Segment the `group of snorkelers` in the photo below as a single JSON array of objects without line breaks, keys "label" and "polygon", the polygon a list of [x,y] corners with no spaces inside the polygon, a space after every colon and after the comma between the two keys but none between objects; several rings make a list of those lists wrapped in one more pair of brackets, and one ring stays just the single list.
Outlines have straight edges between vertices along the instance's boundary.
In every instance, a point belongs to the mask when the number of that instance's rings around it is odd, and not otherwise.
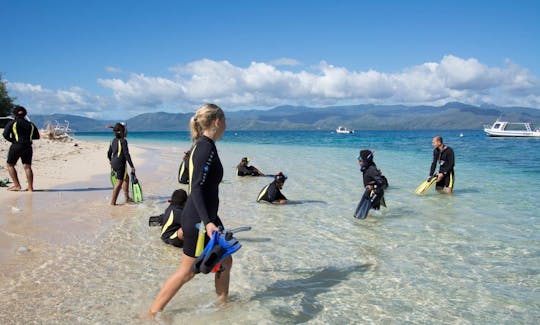
[{"label": "group of snorkelers", "polygon": [[[190,121],[190,128],[193,144],[192,148],[184,154],[178,173],[178,181],[183,184],[188,184],[189,194],[181,188],[173,192],[167,208],[161,216],[150,217],[149,224],[161,226],[160,236],[165,243],[182,248],[182,256],[179,268],[166,280],[153,302],[147,314],[150,318],[163,309],[179,290],[197,274],[215,272],[214,281],[218,302],[227,301],[230,276],[233,263],[231,255],[242,246],[232,235],[235,231],[226,229],[218,213],[219,199],[219,185],[223,179],[223,166],[214,143],[222,137],[226,128],[226,121],[224,113],[219,106],[212,104],[204,104],[195,114]],[[363,178],[365,193],[369,193],[371,201],[369,209],[376,209],[384,205],[384,190],[388,185],[388,181],[374,162],[374,152],[370,150],[361,150],[358,159]],[[454,156],[451,148],[443,144],[442,138],[438,136],[433,138],[433,160],[430,170],[430,180],[436,179],[437,190],[451,193],[454,181]],[[125,129],[117,124],[114,129],[115,136],[108,154],[112,167],[119,184],[121,179],[126,180],[125,176],[127,164],[134,170],[125,141]],[[273,176],[273,181],[262,189],[257,198],[257,202],[268,202],[276,204],[283,204],[289,202],[281,192],[287,177],[282,171]],[[236,174],[240,176],[267,176],[254,166],[250,166],[246,156],[238,164]],[[435,172],[438,163],[439,171]],[[115,187],[118,192],[121,188]]]}]

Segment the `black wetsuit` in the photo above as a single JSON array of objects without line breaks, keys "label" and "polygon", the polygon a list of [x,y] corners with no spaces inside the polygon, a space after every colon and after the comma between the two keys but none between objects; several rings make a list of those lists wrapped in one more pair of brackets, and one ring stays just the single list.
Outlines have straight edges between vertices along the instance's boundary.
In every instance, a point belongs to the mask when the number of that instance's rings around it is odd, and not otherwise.
[{"label": "black wetsuit", "polygon": [[237,176],[259,176],[259,173],[256,171],[254,166],[238,166],[237,169]]},{"label": "black wetsuit", "polygon": [[287,200],[287,199],[281,192],[278,186],[276,181],[273,181],[273,182],[264,187],[259,194],[257,200],[258,203],[262,200],[267,201],[271,203],[280,200]]},{"label": "black wetsuit", "polygon": [[363,179],[364,187],[370,185],[375,186],[373,190],[377,196],[376,200],[373,201],[371,208],[376,210],[380,208],[381,203],[382,201],[384,205],[384,188],[387,187],[387,181],[382,175],[380,171],[373,162],[366,166],[361,168],[363,175]]},{"label": "black wetsuit", "polygon": [[40,138],[39,132],[35,125],[31,122],[22,117],[17,117],[8,123],[4,128],[3,137],[8,141],[12,143],[9,149],[7,159],[7,163],[11,165],[15,165],[20,157],[23,164],[31,164],[33,154],[32,145],[32,141]]},{"label": "black wetsuit", "polygon": [[[196,224],[202,221],[203,227],[211,222],[218,226],[224,226],[218,216],[219,198],[219,184],[222,180],[223,176],[223,168],[214,141],[206,136],[203,136],[197,140],[191,153],[190,159],[189,196],[183,211],[181,221],[184,237],[184,241],[183,252],[188,256],[195,257],[198,232]],[[210,239],[206,235],[205,243]]]},{"label": "black wetsuit", "polygon": [[182,160],[182,161],[179,167],[178,180],[179,183],[184,184],[189,184],[189,160]]},{"label": "black wetsuit", "polygon": [[170,204],[163,215],[160,221],[162,226],[161,231],[161,238],[165,243],[170,244],[177,247],[183,247],[183,239],[178,238],[177,232],[181,227],[181,217],[183,209],[177,205]]},{"label": "black wetsuit", "polygon": [[126,161],[132,169],[134,166],[129,153],[128,144],[126,138],[114,138],[111,142],[107,155],[110,162],[112,168],[116,175],[116,179],[120,180],[124,180],[126,173]]},{"label": "black wetsuit", "polygon": [[430,175],[434,175],[437,163],[439,161],[439,173],[442,173],[444,175],[442,180],[436,183],[436,187],[444,187],[453,188],[454,184],[454,168],[455,162],[454,153],[453,149],[445,145],[442,151],[437,148],[434,149],[433,154],[433,159],[430,170]]}]

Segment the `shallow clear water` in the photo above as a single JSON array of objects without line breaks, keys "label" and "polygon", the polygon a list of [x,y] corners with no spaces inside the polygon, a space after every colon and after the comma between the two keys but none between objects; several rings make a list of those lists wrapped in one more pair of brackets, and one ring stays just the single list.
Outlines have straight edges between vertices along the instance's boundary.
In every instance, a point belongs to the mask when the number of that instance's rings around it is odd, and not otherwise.
[{"label": "shallow clear water", "polygon": [[[439,195],[433,190],[424,196],[416,196],[413,191],[429,172],[432,132],[367,132],[352,136],[317,132],[231,132],[217,145],[226,171],[220,190],[220,213],[227,227],[250,225],[254,229],[236,235],[244,246],[234,257],[231,285],[231,303],[216,308],[212,276],[198,276],[181,290],[159,317],[159,322],[170,324],[204,323],[265,324],[434,323],[495,324],[536,323],[540,316],[540,248],[539,221],[540,141],[536,139],[491,139],[478,132],[443,132],[446,141],[456,152],[456,187],[454,196]],[[130,134],[130,144],[145,147],[151,160],[137,172],[145,194],[145,201],[94,236],[74,244],[43,251],[46,258],[41,266],[8,281],[0,293],[0,317],[7,323],[68,323],[115,324],[140,322],[137,316],[148,309],[160,286],[179,264],[180,250],[160,242],[158,228],[148,228],[148,216],[161,213],[171,192],[177,187],[176,174],[181,152],[189,147],[186,134],[135,134]],[[375,160],[391,183],[386,195],[387,208],[373,213],[364,221],[351,217],[361,194],[361,177],[356,158],[361,148],[376,149]],[[282,192],[295,204],[281,206],[255,203],[256,196],[270,178],[239,178],[234,175],[234,168],[242,156],[250,157],[253,164],[266,173],[285,172],[289,177]],[[82,218],[92,213],[80,211]]]}]

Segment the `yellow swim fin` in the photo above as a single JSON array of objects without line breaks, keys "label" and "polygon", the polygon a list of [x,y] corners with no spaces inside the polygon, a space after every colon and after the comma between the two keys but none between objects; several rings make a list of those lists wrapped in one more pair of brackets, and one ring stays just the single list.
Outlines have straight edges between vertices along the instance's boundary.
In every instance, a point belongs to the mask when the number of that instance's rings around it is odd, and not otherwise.
[{"label": "yellow swim fin", "polygon": [[431,187],[436,183],[437,179],[437,177],[431,177],[420,184],[417,188],[415,192],[416,194],[421,195],[422,195],[428,192]]}]

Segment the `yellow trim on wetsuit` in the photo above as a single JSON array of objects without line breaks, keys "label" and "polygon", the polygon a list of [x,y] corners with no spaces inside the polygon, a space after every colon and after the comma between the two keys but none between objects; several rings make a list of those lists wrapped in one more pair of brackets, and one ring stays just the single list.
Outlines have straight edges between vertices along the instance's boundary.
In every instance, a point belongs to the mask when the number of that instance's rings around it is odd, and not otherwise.
[{"label": "yellow trim on wetsuit", "polygon": [[30,140],[31,142],[33,138],[33,135],[35,128],[33,124],[31,124]]},{"label": "yellow trim on wetsuit", "polygon": [[259,195],[259,198],[258,196],[257,202],[259,202],[266,193],[270,185],[269,183],[261,192]]},{"label": "yellow trim on wetsuit", "polygon": [[174,215],[172,209],[166,223],[165,224],[163,227],[161,231],[161,234],[162,236],[167,229],[172,223],[174,218]]},{"label": "yellow trim on wetsuit", "polygon": [[18,138],[17,127],[16,129],[17,122],[14,122],[13,126],[12,127],[12,131],[15,137],[16,142],[20,141],[19,140]]},{"label": "yellow trim on wetsuit", "polygon": [[118,139],[118,150],[117,157],[120,157],[121,151],[122,151],[122,147],[120,139]]},{"label": "yellow trim on wetsuit", "polygon": [[453,188],[454,179],[453,174],[454,173],[450,173],[450,179],[448,187],[451,188]]},{"label": "yellow trim on wetsuit", "polygon": [[188,192],[188,196],[191,192],[192,183],[193,177],[193,173],[194,169],[193,165],[193,156],[196,149],[196,144],[191,151],[191,153],[189,159],[189,181]]}]

